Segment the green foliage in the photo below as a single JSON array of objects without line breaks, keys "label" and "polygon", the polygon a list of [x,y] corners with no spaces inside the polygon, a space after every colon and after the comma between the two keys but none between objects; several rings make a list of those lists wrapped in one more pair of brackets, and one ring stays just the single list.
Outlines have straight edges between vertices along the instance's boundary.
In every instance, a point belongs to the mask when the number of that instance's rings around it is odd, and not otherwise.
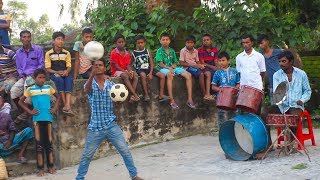
[{"label": "green foliage", "polygon": [[283,42],[288,40],[291,46],[300,49],[316,49],[316,42],[312,40],[317,38],[319,34],[299,22],[299,14],[294,11],[284,13],[279,17],[275,12],[276,6],[269,1],[249,1],[219,0],[215,1],[211,0],[207,0],[201,7],[195,8],[192,16],[187,16],[180,12],[175,11],[173,8],[160,6],[155,8],[151,14],[146,14],[145,0],[109,0],[105,1],[99,1],[98,7],[89,11],[89,19],[91,23],[95,24],[95,39],[104,43],[109,52],[114,47],[113,42],[113,38],[116,34],[121,33],[127,38],[127,47],[132,50],[134,47],[133,39],[135,35],[142,34],[147,38],[149,49],[156,50],[159,46],[159,35],[163,32],[169,32],[174,38],[178,33],[187,32],[196,36],[198,40],[197,45],[201,46],[201,36],[205,33],[209,33],[213,35],[217,47],[221,50],[227,51],[233,59],[242,49],[240,42],[240,37],[244,34],[252,34],[256,39],[259,34],[268,34],[273,41],[273,44],[283,47]]},{"label": "green foliage", "polygon": [[11,44],[16,45],[21,44],[19,38],[19,32],[22,30],[29,30],[32,34],[33,38],[33,42],[41,44],[47,42],[51,40],[51,36],[53,32],[53,28],[49,25],[49,18],[47,14],[42,15],[39,19],[39,20],[30,19],[26,19],[26,13],[28,8],[28,4],[24,2],[20,2],[16,0],[12,0],[8,2],[7,6],[7,10],[11,16],[12,21],[11,22],[11,27],[13,30],[11,34]]},{"label": "green foliage", "polygon": [[51,40],[52,39],[51,37],[54,31],[54,30],[49,24],[49,19],[47,14],[43,14],[39,19],[40,20],[35,20],[31,18],[31,19],[20,22],[19,27],[21,29],[25,29],[29,30],[32,34],[32,38],[34,43],[38,44],[42,44]]}]

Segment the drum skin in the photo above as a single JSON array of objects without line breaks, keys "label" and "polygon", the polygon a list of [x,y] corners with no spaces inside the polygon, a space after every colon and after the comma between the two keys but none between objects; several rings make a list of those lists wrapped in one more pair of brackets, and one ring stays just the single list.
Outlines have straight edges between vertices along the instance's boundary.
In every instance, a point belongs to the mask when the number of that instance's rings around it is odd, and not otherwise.
[{"label": "drum skin", "polygon": [[231,111],[235,111],[236,109],[236,103],[239,90],[240,89],[234,88],[236,87],[227,86],[223,86],[221,87],[220,88],[219,93],[217,97],[216,106],[221,109]]},{"label": "drum skin", "polygon": [[242,86],[239,93],[236,103],[236,107],[245,112],[252,113],[257,113],[261,102],[262,101],[263,93],[261,90],[248,86]]},{"label": "drum skin", "polygon": [[[269,143],[269,139],[266,127],[263,121],[260,117],[255,114],[249,113],[250,114],[239,115],[223,123],[220,129],[219,134],[219,139],[220,145],[223,150],[228,157],[233,160],[238,161],[244,161],[254,157],[258,153],[266,149]],[[250,153],[246,152],[243,147],[240,146],[235,134],[235,123],[239,123],[244,129],[248,131],[250,136],[252,140],[253,151]]]}]

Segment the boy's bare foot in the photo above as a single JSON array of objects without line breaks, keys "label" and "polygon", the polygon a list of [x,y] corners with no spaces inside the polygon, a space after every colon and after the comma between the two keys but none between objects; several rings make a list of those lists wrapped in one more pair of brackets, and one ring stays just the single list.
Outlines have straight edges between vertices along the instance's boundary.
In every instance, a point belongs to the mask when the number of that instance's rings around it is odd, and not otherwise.
[{"label": "boy's bare foot", "polygon": [[57,173],[56,172],[55,168],[53,167],[49,168],[48,169],[48,173],[53,174]]},{"label": "boy's bare foot", "polygon": [[37,175],[37,176],[42,177],[40,176],[45,176],[46,174],[44,170],[42,169],[40,170],[38,170]]}]

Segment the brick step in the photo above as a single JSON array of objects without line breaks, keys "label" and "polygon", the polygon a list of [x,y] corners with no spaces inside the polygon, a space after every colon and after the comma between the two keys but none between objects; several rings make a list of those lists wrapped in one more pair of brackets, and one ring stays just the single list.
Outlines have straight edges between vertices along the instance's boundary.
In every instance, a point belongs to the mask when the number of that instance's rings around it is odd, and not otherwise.
[{"label": "brick step", "polygon": [[35,173],[36,169],[36,160],[34,159],[30,160],[27,160],[29,161],[25,164],[21,164],[16,162],[12,162],[6,163],[6,165],[9,177],[13,177],[22,176]]}]

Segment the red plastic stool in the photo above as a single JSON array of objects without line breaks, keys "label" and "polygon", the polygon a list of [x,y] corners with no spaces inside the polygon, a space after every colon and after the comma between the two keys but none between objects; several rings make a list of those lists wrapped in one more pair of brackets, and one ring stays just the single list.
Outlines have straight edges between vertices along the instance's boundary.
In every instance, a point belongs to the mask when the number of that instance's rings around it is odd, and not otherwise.
[{"label": "red plastic stool", "polygon": [[[304,147],[304,141],[307,140],[311,139],[313,147],[314,146],[316,146],[314,138],[313,128],[312,123],[311,117],[308,111],[306,110],[305,110],[300,114],[299,118],[297,128],[296,136],[297,138]],[[303,133],[303,123],[304,117],[307,121],[308,127],[308,131],[310,131],[306,134]],[[284,137],[282,135],[278,140],[278,148],[281,146],[279,146],[282,140],[283,141],[284,141]],[[281,133],[282,129],[282,127],[278,127],[277,130],[277,135],[279,135]],[[298,146],[298,150],[302,150],[302,148],[299,144]]]},{"label": "red plastic stool", "polygon": [[[301,144],[304,146],[304,141],[307,140],[311,139],[313,147],[314,146],[316,146],[314,136],[312,123],[311,116],[308,111],[304,110],[300,115],[300,117],[298,123],[297,131],[296,135]],[[303,122],[304,118],[306,119],[308,128],[308,133],[304,134],[303,131]],[[297,149],[302,150],[302,148],[299,144]]]}]

